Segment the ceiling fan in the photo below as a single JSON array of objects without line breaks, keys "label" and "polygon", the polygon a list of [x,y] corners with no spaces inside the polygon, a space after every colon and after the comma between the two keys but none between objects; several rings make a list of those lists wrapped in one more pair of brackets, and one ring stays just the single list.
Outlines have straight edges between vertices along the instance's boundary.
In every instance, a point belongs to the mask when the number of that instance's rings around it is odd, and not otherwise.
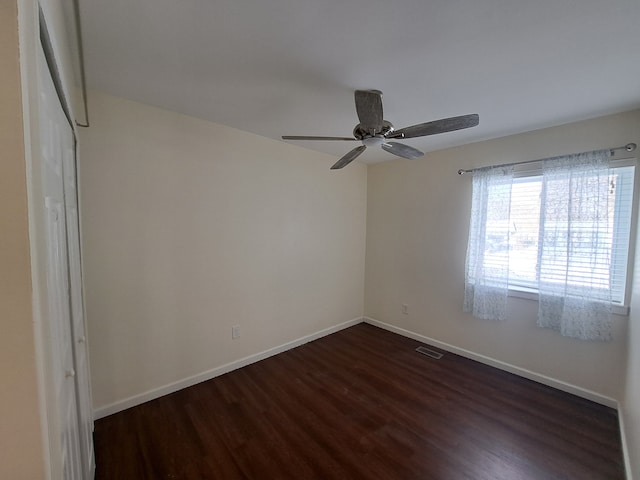
[{"label": "ceiling fan", "polygon": [[362,141],[361,145],[348,152],[333,165],[330,169],[340,169],[356,159],[368,147],[379,146],[386,151],[395,155],[409,159],[413,159],[423,156],[423,152],[407,145],[389,140],[412,138],[433,135],[477,126],[479,122],[479,114],[472,114],[442,119],[415,125],[396,130],[390,122],[383,119],[382,92],[378,90],[355,90],[355,102],[357,114],[360,122],[353,130],[353,137],[307,136],[282,136],[282,140],[317,140]]}]

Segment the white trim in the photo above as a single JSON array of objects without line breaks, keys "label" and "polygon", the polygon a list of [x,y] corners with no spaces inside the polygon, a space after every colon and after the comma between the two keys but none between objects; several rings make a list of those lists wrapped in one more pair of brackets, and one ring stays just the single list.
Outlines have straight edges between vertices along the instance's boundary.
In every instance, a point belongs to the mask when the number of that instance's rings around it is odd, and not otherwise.
[{"label": "white trim", "polygon": [[39,416],[41,435],[42,463],[45,480],[51,480],[54,476],[54,460],[52,454],[52,440],[54,436],[52,406],[49,401],[51,393],[48,387],[47,376],[48,355],[43,313],[41,307],[43,295],[39,282],[42,266],[38,245],[42,233],[39,225],[40,203],[36,200],[40,187],[40,179],[38,175],[39,125],[37,75],[38,77],[37,52],[40,47],[37,2],[18,1],[18,39],[22,113],[26,188],[27,192],[31,281],[32,287],[31,297]]},{"label": "white trim", "polygon": [[630,458],[630,454],[627,441],[625,429],[624,414],[624,408],[619,403],[618,408],[618,412],[619,426],[621,441],[622,451],[624,460],[626,476],[626,480],[632,480],[633,475],[632,472],[632,468]]},{"label": "white trim", "polygon": [[[508,296],[510,297],[530,300],[535,301],[539,301],[539,296],[537,290],[530,288],[510,285],[508,291]],[[630,312],[630,305],[611,304],[611,313],[618,316],[628,316]]]},{"label": "white trim", "polygon": [[617,400],[571,384],[479,354],[379,321],[369,317],[359,317],[256,354],[248,356],[176,382],[94,409],[94,421],[102,418],[189,387],[254,363],[363,322],[383,329],[439,348],[499,369],[578,396],[615,409],[618,413],[620,433],[627,480],[632,480],[628,446],[626,439],[623,416],[623,412]]},{"label": "white trim", "polygon": [[440,348],[444,350],[517,375],[557,389],[565,392],[573,394],[606,406],[614,408],[618,408],[618,402],[614,399],[580,387],[516,366],[442,342],[368,317],[364,317],[364,322],[421,342]]},{"label": "white trim", "polygon": [[[518,168],[514,169],[514,177],[518,178],[532,176],[541,176],[543,173],[542,162],[545,160],[537,160],[539,161],[529,162],[532,164],[528,167]],[[610,166],[613,168],[628,166],[636,166],[638,157],[630,152],[622,151],[619,155],[627,155],[620,158],[614,158],[618,152],[614,152],[614,153],[610,160]]]},{"label": "white trim", "polygon": [[[99,419],[157,398],[170,394],[278,354],[363,322],[386,330],[442,349],[499,369],[578,396],[618,410],[618,404],[617,400],[571,384],[479,354],[379,321],[369,317],[359,317],[348,321],[261,352],[240,359],[183,379],[94,409],[94,421]],[[623,447],[627,447],[623,439]]]},{"label": "white trim", "polygon": [[312,341],[358,324],[363,322],[363,317],[353,319],[286,343],[282,345],[257,353],[186,378],[118,401],[105,406],[94,409],[94,421],[99,419],[146,402],[214,378],[240,368],[286,351]]}]

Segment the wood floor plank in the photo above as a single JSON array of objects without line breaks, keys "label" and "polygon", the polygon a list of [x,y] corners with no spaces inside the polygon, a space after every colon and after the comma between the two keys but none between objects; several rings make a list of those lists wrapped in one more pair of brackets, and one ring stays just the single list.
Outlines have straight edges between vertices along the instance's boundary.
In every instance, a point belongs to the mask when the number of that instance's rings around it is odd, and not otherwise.
[{"label": "wood floor plank", "polygon": [[414,352],[420,343],[366,324],[360,324],[203,383],[96,421],[95,433],[97,480],[192,479],[389,479],[472,480],[555,479],[625,479],[617,415],[615,410],[447,352],[439,361]]}]

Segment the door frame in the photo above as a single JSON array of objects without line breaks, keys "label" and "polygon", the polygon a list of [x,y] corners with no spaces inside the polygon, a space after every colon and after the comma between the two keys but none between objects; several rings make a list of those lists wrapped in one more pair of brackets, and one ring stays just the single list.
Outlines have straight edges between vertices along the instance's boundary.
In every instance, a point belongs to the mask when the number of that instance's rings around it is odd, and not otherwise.
[{"label": "door frame", "polygon": [[[57,454],[60,450],[60,426],[56,416],[57,405],[51,405],[50,400],[54,394],[51,383],[51,348],[47,345],[50,333],[46,322],[48,297],[46,266],[46,230],[44,220],[45,211],[43,203],[43,178],[39,121],[41,116],[38,82],[42,67],[38,65],[38,49],[42,48],[55,68],[48,67],[53,78],[57,78],[59,99],[73,133],[74,147],[77,153],[77,126],[72,120],[75,116],[68,94],[72,89],[69,83],[69,76],[63,74],[71,69],[60,63],[60,58],[70,51],[69,46],[59,40],[65,35],[64,14],[60,0],[15,0],[18,6],[18,28],[20,72],[22,96],[23,128],[25,154],[32,292],[33,320],[36,371],[35,380],[38,390],[38,401],[40,417],[41,445],[39,452],[46,480],[58,478],[61,465]],[[41,37],[46,31],[47,47]],[[83,301],[83,314],[87,317]]]}]

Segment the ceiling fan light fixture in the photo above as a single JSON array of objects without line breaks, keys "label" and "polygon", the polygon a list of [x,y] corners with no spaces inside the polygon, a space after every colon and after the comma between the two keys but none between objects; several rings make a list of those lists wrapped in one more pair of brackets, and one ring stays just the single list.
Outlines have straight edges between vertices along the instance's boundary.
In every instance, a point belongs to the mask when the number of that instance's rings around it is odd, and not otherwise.
[{"label": "ceiling fan light fixture", "polygon": [[386,140],[384,136],[380,135],[375,136],[362,139],[362,142],[365,146],[370,147],[378,147],[382,145]]}]

